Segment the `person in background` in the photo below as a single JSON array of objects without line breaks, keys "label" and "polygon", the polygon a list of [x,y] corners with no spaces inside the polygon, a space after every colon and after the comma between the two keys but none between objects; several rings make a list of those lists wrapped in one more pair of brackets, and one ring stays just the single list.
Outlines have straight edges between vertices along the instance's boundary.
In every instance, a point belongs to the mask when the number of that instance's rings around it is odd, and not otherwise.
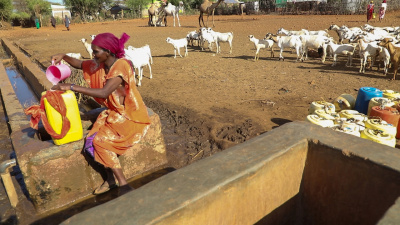
[{"label": "person in background", "polygon": [[381,23],[385,15],[387,7],[387,3],[386,0],[383,0],[383,1],[380,8],[379,13],[379,20]]},{"label": "person in background", "polygon": [[67,15],[65,15],[64,24],[65,22],[65,27],[66,27],[69,32],[70,30],[69,26],[70,24],[70,20]]},{"label": "person in background", "polygon": [[373,0],[372,2],[371,0],[367,7],[367,23],[373,18],[374,8]]},{"label": "person in background", "polygon": [[[118,157],[127,151],[132,149],[135,144],[144,136],[150,124],[150,120],[146,106],[136,87],[136,83],[134,73],[134,69],[130,61],[124,58],[124,44],[130,37],[124,33],[120,39],[110,33],[97,34],[92,42],[91,46],[93,50],[93,60],[82,61],[68,56],[62,53],[54,55],[50,59],[56,64],[64,60],[76,69],[82,69],[85,81],[89,84],[90,88],[67,83],[60,83],[52,87],[52,90],[70,90],[91,96],[99,103],[107,108],[97,118],[86,138],[84,152],[88,154],[97,162],[104,166],[107,176],[103,184],[94,190],[93,194],[98,195],[118,186],[121,195],[133,189],[127,182],[125,177]],[[118,184],[115,182],[114,175],[117,180]]]},{"label": "person in background", "polygon": [[52,25],[55,30],[56,28],[56,20],[53,15],[52,17],[51,15],[51,21],[50,19],[51,25]]}]

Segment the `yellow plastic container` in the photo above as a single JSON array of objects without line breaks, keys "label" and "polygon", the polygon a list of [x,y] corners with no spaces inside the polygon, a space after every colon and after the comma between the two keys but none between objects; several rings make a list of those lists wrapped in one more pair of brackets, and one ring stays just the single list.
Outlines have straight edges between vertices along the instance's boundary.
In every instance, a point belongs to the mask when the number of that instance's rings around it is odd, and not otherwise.
[{"label": "yellow plastic container", "polygon": [[326,113],[333,113],[335,112],[335,108],[334,104],[330,103],[331,102],[321,101],[315,101],[311,103],[309,109],[309,115],[313,114],[315,110],[321,110],[321,109],[326,111]]},{"label": "yellow plastic container", "polygon": [[393,147],[395,147],[396,143],[396,140],[394,136],[380,131],[367,128],[362,132],[361,133],[360,137],[364,139],[372,140],[372,141],[386,145]]},{"label": "yellow plastic container", "polygon": [[[57,139],[53,138],[53,140],[56,145],[60,145],[68,143],[79,140],[83,138],[83,132],[80,114],[77,101],[74,92],[69,90],[62,93],[62,97],[65,103],[67,110],[66,115],[70,122],[70,128],[66,135],[62,139]],[[49,103],[45,97],[44,101],[45,109],[47,118],[50,125],[57,134],[60,134],[62,129],[62,118],[61,114],[54,109]],[[43,92],[42,95],[43,95],[47,92]]]},{"label": "yellow plastic container", "polygon": [[334,122],[331,120],[322,118],[317,115],[311,114],[313,115],[309,115],[306,117],[306,121],[323,127],[330,127],[334,126]]},{"label": "yellow plastic container", "polygon": [[391,99],[392,98],[400,98],[400,93],[392,90],[382,90],[382,93],[383,97]]},{"label": "yellow plastic container", "polygon": [[393,125],[388,123],[385,121],[381,119],[368,119],[365,123],[365,127],[368,128],[376,130],[380,130],[391,135],[396,136],[397,132],[397,127]]},{"label": "yellow plastic container", "polygon": [[361,113],[356,110],[343,110],[339,112],[340,117],[342,118],[353,119],[361,121],[366,121],[368,118],[365,114]]},{"label": "yellow plastic container", "polygon": [[335,104],[335,108],[336,112],[338,112],[342,110],[345,110],[354,109],[355,104],[356,100],[357,99],[353,96],[349,94],[342,94],[333,101],[334,106]]},{"label": "yellow plastic container", "polygon": [[377,106],[382,106],[382,105],[386,107],[392,107],[395,103],[390,100],[389,98],[381,97],[374,97],[369,101],[367,114],[369,117],[372,107]]}]

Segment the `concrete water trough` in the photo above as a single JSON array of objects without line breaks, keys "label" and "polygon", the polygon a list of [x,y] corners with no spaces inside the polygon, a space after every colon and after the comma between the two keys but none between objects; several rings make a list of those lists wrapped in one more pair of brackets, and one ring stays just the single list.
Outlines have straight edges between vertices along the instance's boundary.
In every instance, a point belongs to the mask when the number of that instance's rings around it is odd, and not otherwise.
[{"label": "concrete water trough", "polygon": [[322,224],[327,225],[350,224],[400,224],[400,153],[398,149],[325,128],[305,122],[292,122],[231,148],[168,174],[132,192],[104,204],[78,214],[66,220],[61,224],[192,224],[231,224],[243,225],[248,224],[291,225]]}]

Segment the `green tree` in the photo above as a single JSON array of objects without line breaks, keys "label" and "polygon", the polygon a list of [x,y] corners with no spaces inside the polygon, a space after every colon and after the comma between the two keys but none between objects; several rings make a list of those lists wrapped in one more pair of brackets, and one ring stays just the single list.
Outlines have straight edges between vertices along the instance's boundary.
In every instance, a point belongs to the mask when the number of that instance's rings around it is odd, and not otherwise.
[{"label": "green tree", "polygon": [[88,15],[97,16],[97,12],[98,13],[102,11],[109,6],[112,2],[112,0],[64,0],[66,6],[70,7],[71,11],[80,15],[83,21],[87,21],[87,17]]},{"label": "green tree", "polygon": [[125,2],[126,6],[132,10],[133,12],[137,12],[140,13],[140,9],[141,10],[149,4],[153,3],[152,2],[152,0],[126,0]]},{"label": "green tree", "polygon": [[39,17],[43,14],[50,14],[51,12],[51,3],[48,2],[44,0],[26,0],[29,11],[34,15],[38,17],[39,15]]},{"label": "green tree", "polygon": [[13,0],[0,0],[0,20],[9,20],[12,13],[13,8],[12,1]]}]

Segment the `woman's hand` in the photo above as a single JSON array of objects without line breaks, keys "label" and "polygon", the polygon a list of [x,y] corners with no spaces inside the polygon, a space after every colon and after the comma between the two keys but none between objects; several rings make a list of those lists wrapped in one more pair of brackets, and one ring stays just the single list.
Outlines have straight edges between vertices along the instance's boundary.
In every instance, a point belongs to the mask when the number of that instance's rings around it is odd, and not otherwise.
[{"label": "woman's hand", "polygon": [[51,61],[55,63],[53,64],[58,64],[64,57],[66,54],[62,53],[61,53],[51,56]]},{"label": "woman's hand", "polygon": [[58,84],[53,86],[51,89],[52,90],[60,90],[65,91],[70,90],[71,84],[67,83],[58,83]]}]

